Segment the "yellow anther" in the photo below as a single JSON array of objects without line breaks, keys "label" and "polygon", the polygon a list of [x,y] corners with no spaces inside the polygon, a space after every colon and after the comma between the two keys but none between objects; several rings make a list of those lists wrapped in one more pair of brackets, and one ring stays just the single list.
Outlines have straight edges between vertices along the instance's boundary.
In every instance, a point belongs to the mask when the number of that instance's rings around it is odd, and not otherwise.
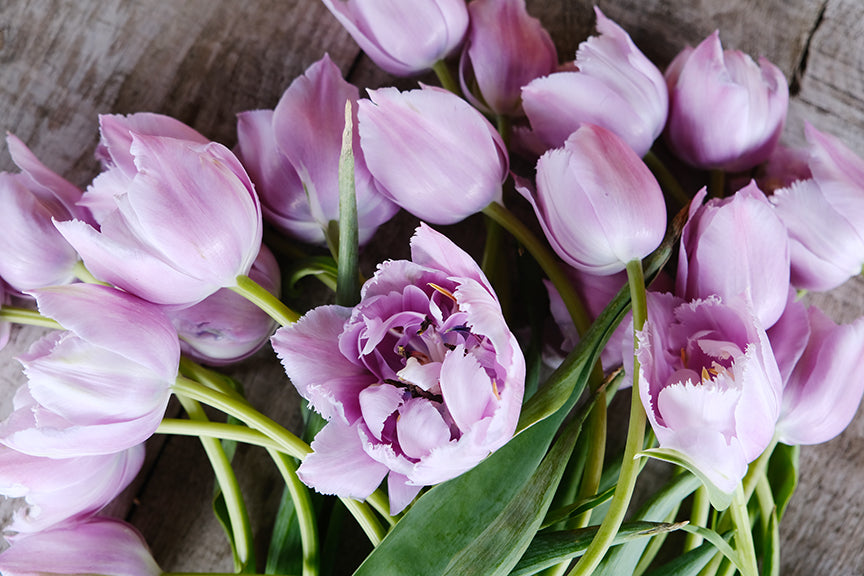
[{"label": "yellow anther", "polygon": [[456,302],[455,296],[448,290],[434,283],[429,282],[428,286],[432,287],[435,290],[441,293],[455,302]]},{"label": "yellow anther", "polygon": [[708,370],[704,367],[702,368],[701,377],[703,382],[712,380],[711,379],[711,375],[710,377]]},{"label": "yellow anther", "polygon": [[496,398],[500,401],[501,399],[497,385],[496,379],[495,381],[493,378],[492,383],[493,392]]}]

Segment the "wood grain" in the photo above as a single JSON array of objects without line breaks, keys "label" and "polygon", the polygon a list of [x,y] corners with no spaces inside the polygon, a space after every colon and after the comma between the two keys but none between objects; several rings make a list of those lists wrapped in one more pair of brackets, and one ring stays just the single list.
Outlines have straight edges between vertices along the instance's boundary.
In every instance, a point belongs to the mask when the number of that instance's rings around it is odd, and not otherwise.
[{"label": "wood grain", "polygon": [[[291,80],[327,51],[351,81],[363,88],[392,84],[404,88],[416,85],[417,79],[393,79],[375,68],[319,2],[307,0],[189,0],[182,2],[103,0],[7,0],[0,3],[0,116],[2,127],[24,140],[48,165],[83,188],[99,169],[91,154],[98,137],[97,114],[160,111],[188,123],[207,136],[231,146],[235,141],[235,115],[242,110],[273,107]],[[864,156],[864,7],[856,0],[697,0],[612,0],[598,2],[605,14],[622,25],[649,57],[664,66],[686,44],[694,45],[717,28],[725,46],[768,57],[795,83],[785,140],[801,144],[804,119],[838,136]],[[844,434],[823,446],[802,449],[802,482],[782,526],[785,576],[864,574],[864,417],[860,414]],[[125,514],[144,533],[163,569],[176,571],[229,571],[232,563],[220,529],[209,509],[213,483],[197,441],[185,437],[151,442],[151,466],[114,510]],[[232,371],[243,381],[253,402],[290,427],[298,426],[298,400],[271,353],[265,351]],[[262,450],[240,448],[236,461],[262,551],[282,487]],[[528,0],[529,9],[549,28],[563,61],[573,58],[577,45],[594,30],[591,2],[580,0]],[[12,357],[24,351],[42,331],[25,327],[14,331],[12,343],[0,353],[0,409],[8,413],[12,391],[24,381]],[[382,229],[376,246],[365,252],[366,272],[382,257],[405,257],[406,241],[415,220],[404,215]],[[849,320],[864,312],[864,283],[857,279],[829,295],[812,298],[837,318]],[[1,155],[0,170],[15,169],[7,155]],[[11,502],[0,506],[0,519],[8,517]]]}]

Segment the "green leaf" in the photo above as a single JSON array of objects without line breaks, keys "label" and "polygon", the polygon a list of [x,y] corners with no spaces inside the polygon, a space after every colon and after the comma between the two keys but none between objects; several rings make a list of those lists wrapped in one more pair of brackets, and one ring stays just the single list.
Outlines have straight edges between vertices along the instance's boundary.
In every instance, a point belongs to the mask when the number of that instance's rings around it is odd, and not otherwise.
[{"label": "green leaf", "polygon": [[771,486],[777,511],[777,517],[780,521],[798,482],[800,446],[789,446],[778,442],[770,458],[766,475]]},{"label": "green leaf", "polygon": [[776,507],[773,511],[769,519],[763,554],[762,572],[763,576],[780,576],[780,545],[779,522]]},{"label": "green leaf", "polygon": [[[715,545],[709,541],[705,541],[700,546],[677,557],[673,560],[645,574],[645,576],[697,576],[701,571],[711,560],[717,554],[717,549]],[[723,536],[725,540],[731,539],[732,531]]]},{"label": "green leaf", "polygon": [[[526,576],[568,560],[582,555],[595,536],[598,526],[593,526],[581,529],[539,533],[534,537],[525,553],[511,572],[509,576]],[[679,529],[683,526],[683,523],[672,524],[640,521],[622,524],[613,542],[614,546],[642,538],[646,538]]]},{"label": "green leaf", "polygon": [[289,291],[294,291],[298,282],[303,278],[309,276],[316,276],[326,285],[332,287],[335,291],[337,274],[338,269],[335,260],[330,256],[316,256],[301,259],[293,263],[287,278],[286,284]]},{"label": "green leaf", "polygon": [[589,498],[582,499],[571,504],[549,512],[539,529],[544,529],[569,518],[580,515],[610,500],[614,492],[615,486],[611,486],[602,492]]},{"label": "green leaf", "polygon": [[654,448],[642,451],[640,455],[647,456],[675,464],[686,469],[699,478],[706,489],[712,506],[719,511],[725,510],[731,504],[732,498],[732,494],[728,494],[717,487],[686,455],[676,450],[661,448]]},{"label": "green leaf", "polygon": [[716,550],[720,552],[743,572],[742,566],[740,562],[738,552],[729,545],[727,539],[716,532],[707,528],[688,524],[687,526],[682,526],[682,530],[701,536],[707,541],[711,543]]},{"label": "green leaf", "polygon": [[224,496],[217,483],[212,503],[214,514],[226,535],[231,550],[235,572],[240,573],[245,571],[236,548],[236,542]]},{"label": "green leaf", "polygon": [[355,187],[355,165],[353,153],[353,126],[352,103],[348,99],[345,106],[345,126],[342,138],[342,146],[339,163],[339,235],[336,304],[344,306],[352,306],[359,302],[359,292],[358,259],[359,255],[358,222]]},{"label": "green leaf", "polygon": [[302,560],[303,556],[300,529],[293,500],[287,487],[283,490],[272,533],[264,573],[269,574],[300,574],[302,569]]}]

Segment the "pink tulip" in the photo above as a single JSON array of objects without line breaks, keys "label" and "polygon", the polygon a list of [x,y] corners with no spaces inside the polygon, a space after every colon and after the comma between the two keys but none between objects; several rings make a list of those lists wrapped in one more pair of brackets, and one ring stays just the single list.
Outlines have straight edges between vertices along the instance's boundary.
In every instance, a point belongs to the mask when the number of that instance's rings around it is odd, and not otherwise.
[{"label": "pink tulip", "polygon": [[747,464],[758,457],[771,441],[780,407],[781,379],[767,336],[752,313],[726,304],[716,297],[687,302],[668,294],[648,293],[648,320],[638,336],[637,357],[640,363],[639,392],[649,420],[657,437],[660,447],[678,452],[724,493],[732,493],[747,471]]},{"label": "pink tulip", "polygon": [[14,538],[11,547],[0,554],[0,571],[6,576],[49,576],[95,574],[110,576],[161,576],[162,571],[153,558],[142,536],[130,525],[120,521],[106,518],[94,518],[87,521],[66,525],[45,531]]},{"label": "pink tulip", "polygon": [[83,195],[79,189],[44,166],[20,140],[10,134],[6,138],[13,159],[22,171],[18,174],[0,173],[0,226],[5,231],[0,237],[0,275],[11,287],[20,292],[33,288],[69,283],[75,278],[74,266],[78,260],[77,253],[54,227],[52,220],[90,219],[89,211],[75,204]]},{"label": "pink tulip", "polygon": [[327,305],[310,311],[296,324],[279,329],[272,342],[294,386],[329,421],[312,443],[313,450],[297,471],[302,480],[320,492],[365,499],[387,475],[392,513],[396,513],[409,504],[423,486],[439,483],[465,472],[509,440],[516,428],[524,387],[525,363],[519,346],[501,316],[499,303],[484,275],[470,257],[442,235],[422,224],[411,241],[412,261],[386,261],[363,287],[361,302],[353,309]]},{"label": "pink tulip", "polygon": [[747,170],[768,159],[781,134],[788,107],[788,86],[782,72],[767,60],[761,57],[758,66],[750,57],[739,51],[723,49],[716,31],[694,49],[688,46],[670,64],[665,74],[669,89],[669,116],[665,136],[666,142],[675,154],[693,166],[734,172]]},{"label": "pink tulip", "polygon": [[516,115],[521,113],[521,88],[535,78],[552,73],[557,66],[557,54],[551,38],[538,19],[531,17],[527,12],[524,0],[476,0],[468,4],[470,24],[466,45],[463,50],[460,62],[460,79],[463,91],[475,106],[498,115]]},{"label": "pink tulip", "polygon": [[113,288],[89,284],[75,284],[32,291],[42,314],[59,322],[68,331],[52,333],[39,340],[20,359],[29,382],[16,393],[12,414],[0,427],[0,442],[18,451],[35,456],[62,458],[113,453],[129,448],[146,440],[161,422],[178,369],[180,351],[176,333],[167,317],[156,306]]},{"label": "pink tulip", "polygon": [[778,440],[789,445],[822,443],[841,433],[851,421],[857,410],[864,392],[864,380],[860,377],[864,369],[864,318],[860,318],[851,324],[837,325],[817,308],[811,307],[809,311],[810,337],[806,347],[783,388],[782,407],[777,427]]},{"label": "pink tulip", "polygon": [[666,121],[668,104],[667,88],[662,74],[635,45],[627,33],[595,7],[598,35],[580,44],[576,57],[575,70],[562,71],[534,80],[522,89],[523,105],[534,133],[548,149],[560,147],[573,131],[586,124],[599,125],[613,132],[625,141],[640,157],[645,155],[662,131]]},{"label": "pink tulip", "polygon": [[533,194],[525,185],[516,187],[532,204],[546,236],[555,252],[568,264],[579,270],[597,275],[609,275],[622,271],[631,260],[643,258],[655,249],[663,239],[666,225],[666,210],[662,191],[652,174],[631,148],[612,132],[598,126],[586,124],[571,135],[562,148],[547,151],[537,162],[537,191]]},{"label": "pink tulip", "polygon": [[[122,163],[108,170],[117,178],[96,180],[85,196],[110,197],[115,207],[98,222],[99,230],[84,221],[76,220],[55,223],[61,233],[78,252],[89,270],[97,277],[149,301],[160,304],[188,306],[199,302],[220,288],[234,286],[238,275],[247,274],[260,248],[262,229],[260,206],[251,182],[237,159],[226,148],[216,143],[203,144],[169,137],[142,135],[132,132],[128,153],[134,160],[135,173],[130,179]],[[122,188],[114,187],[115,181],[129,180]]]},{"label": "pink tulip", "polygon": [[500,201],[508,167],[506,148],[494,127],[475,109],[459,97],[441,89],[428,88],[400,93],[396,88],[385,88],[368,92],[372,100],[360,100],[359,105],[359,132],[367,166],[382,192],[401,207],[423,220],[438,224],[453,224],[481,210],[494,201]]},{"label": "pink tulip", "polygon": [[[358,100],[358,89],[343,80],[341,73],[326,54],[288,87],[274,110],[259,110],[241,113],[238,117],[239,155],[254,182],[261,201],[265,219],[287,234],[306,243],[326,245],[325,234],[331,221],[339,221],[339,167],[346,101],[354,103]],[[364,244],[371,238],[378,226],[390,219],[399,208],[378,191],[366,166],[355,128],[353,135],[355,178],[360,243]]]},{"label": "pink tulip", "polygon": [[[222,365],[233,363],[251,356],[265,344],[275,329],[275,322],[256,305],[233,291],[224,287],[196,305],[178,310],[166,308],[165,312],[171,320],[180,337],[180,345],[184,354],[205,364]],[[262,244],[261,250],[250,271],[249,277],[278,298],[281,291],[281,279],[278,263],[268,248]]]},{"label": "pink tulip", "polygon": [[729,198],[712,199],[702,206],[705,195],[704,189],[695,196],[690,209],[690,217],[681,235],[676,293],[687,299],[705,298],[716,294],[726,301],[741,300],[754,309],[763,327],[768,328],[776,322],[785,308],[789,289],[790,259],[786,228],[777,216],[762,192],[752,182]]},{"label": "pink tulip", "polygon": [[431,69],[437,62],[442,60],[461,44],[467,30],[469,17],[464,0],[416,0],[409,2],[398,0],[323,0],[327,7],[363,50],[379,67],[396,76],[408,76]]},{"label": "pink tulip", "polygon": [[25,497],[28,506],[17,510],[8,530],[20,533],[31,533],[45,530],[62,522],[79,521],[94,515],[119,494],[135,478],[144,460],[144,445],[140,444],[123,451],[111,454],[57,459],[30,456],[0,445],[0,494],[10,498]]}]

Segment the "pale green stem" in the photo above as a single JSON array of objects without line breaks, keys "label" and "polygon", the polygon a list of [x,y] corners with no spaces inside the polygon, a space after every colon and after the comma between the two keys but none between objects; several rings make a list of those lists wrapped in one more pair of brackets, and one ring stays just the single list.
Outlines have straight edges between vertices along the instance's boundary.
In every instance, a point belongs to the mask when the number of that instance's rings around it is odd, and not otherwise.
[{"label": "pale green stem", "polygon": [[373,511],[366,505],[350,498],[340,497],[342,502],[357,521],[369,539],[373,546],[377,547],[386,535],[386,532],[381,525]]},{"label": "pale green stem", "polygon": [[767,530],[772,514],[776,507],[771,487],[767,477],[762,476],[757,483],[755,493],[759,506],[761,517],[761,521],[763,530]]},{"label": "pale green stem", "polygon": [[747,503],[742,486],[739,484],[733,496],[733,500],[730,506],[730,511],[735,531],[736,551],[738,555],[742,576],[758,576],[758,568],[754,544],[752,536],[752,528],[747,507]]},{"label": "pale green stem", "polygon": [[650,149],[643,159],[644,162],[654,175],[663,190],[667,191],[681,206],[685,206],[690,202],[690,198],[675,177],[666,166]]},{"label": "pale green stem", "polygon": [[[206,437],[200,437],[200,441],[210,462],[217,482],[222,492],[229,517],[235,547],[240,565],[245,566],[250,563],[253,552],[252,545],[253,537],[248,515],[238,483],[230,462],[220,441],[214,438]],[[198,402],[182,395],[176,396],[191,419],[203,423],[209,421],[203,409]]]},{"label": "pale green stem", "polygon": [[[634,355],[633,384],[631,394],[630,416],[627,437],[618,482],[607,512],[594,538],[582,557],[571,572],[569,576],[586,576],[592,574],[601,561],[612,544],[627,511],[641,466],[638,454],[643,448],[646,420],[646,415],[640,399],[638,378],[640,366]],[[647,316],[647,305],[645,289],[644,274],[641,261],[635,260],[627,264],[628,281],[630,288],[634,329],[634,342],[636,333],[642,329]]]},{"label": "pale green stem", "polygon": [[106,286],[110,286],[110,284],[106,282],[98,280],[86,267],[83,262],[83,261],[79,260],[74,264],[73,270],[76,278],[77,278],[82,282],[90,284],[96,284]]},{"label": "pale green stem", "polygon": [[318,539],[315,516],[309,492],[305,485],[300,481],[296,473],[296,467],[291,459],[277,450],[268,449],[268,452],[282,475],[292,499],[300,530],[302,554],[302,576],[317,576],[319,567],[318,548]]},{"label": "pale green stem", "polygon": [[279,450],[284,450],[283,444],[275,441],[261,432],[252,429],[246,426],[219,422],[198,422],[189,420],[164,418],[156,430],[156,433],[188,436],[205,437],[241,442],[247,444]]},{"label": "pale green stem", "polygon": [[[633,576],[640,576],[646,572],[654,560],[668,537],[669,532],[665,532],[651,537],[649,542],[644,551],[634,571]],[[670,524],[674,523],[680,506],[680,502],[666,517],[663,521]]]},{"label": "pale green stem", "polygon": [[444,60],[440,60],[434,64],[432,68],[443,88],[457,95],[461,96],[461,88],[451,72],[447,64]]},{"label": "pale green stem", "polygon": [[377,490],[365,499],[387,522],[391,526],[395,526],[400,515],[392,516],[390,514],[390,509],[388,497],[381,490]]},{"label": "pale green stem", "polygon": [[[690,524],[692,525],[705,527],[711,507],[708,492],[704,486],[700,486],[694,494],[691,507]],[[683,551],[684,552],[694,549],[701,545],[704,539],[696,533],[688,533],[684,540]]]},{"label": "pale green stem", "polygon": [[716,576],[719,569],[721,565],[724,561],[725,557],[724,555],[718,552],[704,568],[699,572],[698,576]]},{"label": "pale green stem", "polygon": [[[605,394],[600,394],[594,400],[594,404],[589,415],[586,430],[590,435],[591,441],[586,459],[579,490],[576,496],[578,500],[587,499],[597,493],[602,479],[603,467],[605,452],[607,429],[607,403]],[[588,510],[577,517],[573,523],[567,526],[573,528],[583,528],[589,525],[593,510]]]},{"label": "pale green stem", "polygon": [[237,285],[229,288],[233,291],[239,294],[256,305],[282,326],[286,326],[295,322],[300,318],[299,314],[289,308],[276,297],[249,277],[244,275],[241,275],[236,278]]},{"label": "pale green stem", "polygon": [[248,402],[236,389],[225,383],[224,376],[209,369],[199,364],[184,356],[181,356],[180,363],[180,373],[212,389],[223,393],[241,402]]},{"label": "pale green stem", "polygon": [[63,329],[63,326],[54,320],[41,315],[38,311],[22,308],[6,306],[0,307],[0,321],[4,321],[19,324],[42,327],[57,329]]},{"label": "pale green stem", "polygon": [[778,442],[776,434],[775,436],[760,456],[749,465],[747,473],[742,482],[745,500],[749,501],[753,493],[760,478],[765,476],[768,463]]}]

